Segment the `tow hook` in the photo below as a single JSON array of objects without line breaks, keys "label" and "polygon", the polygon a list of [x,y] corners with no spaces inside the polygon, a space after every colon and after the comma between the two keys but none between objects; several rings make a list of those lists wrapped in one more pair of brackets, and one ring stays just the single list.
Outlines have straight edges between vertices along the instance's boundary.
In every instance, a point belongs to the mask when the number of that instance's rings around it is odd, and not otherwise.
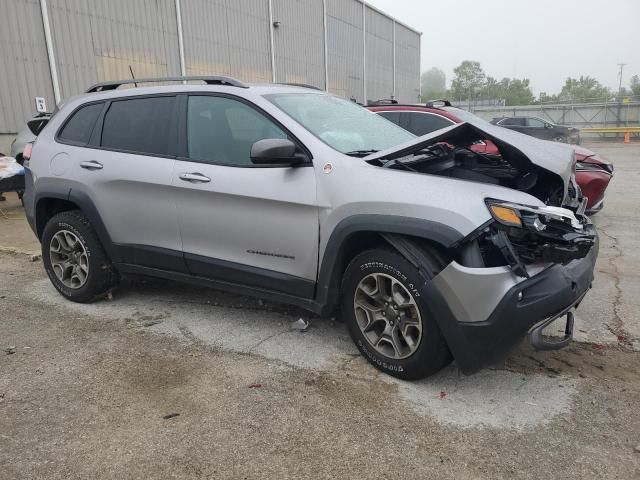
[{"label": "tow hook", "polygon": [[[534,349],[547,351],[552,350],[557,350],[563,348],[570,343],[573,337],[574,316],[572,311],[566,310],[555,316],[545,320],[534,327],[530,333],[530,340]],[[543,330],[554,321],[563,316],[566,315],[565,335],[559,340],[549,340],[544,337]]]}]

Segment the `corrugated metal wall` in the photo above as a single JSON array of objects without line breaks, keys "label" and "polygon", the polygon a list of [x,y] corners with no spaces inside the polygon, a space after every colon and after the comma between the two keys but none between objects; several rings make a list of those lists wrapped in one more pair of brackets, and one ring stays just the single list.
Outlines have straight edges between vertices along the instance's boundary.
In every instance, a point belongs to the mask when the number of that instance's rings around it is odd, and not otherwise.
[{"label": "corrugated metal wall", "polygon": [[187,75],[207,75],[217,74],[233,76],[245,81],[254,82],[270,82],[272,77],[270,56],[269,13],[268,0],[188,0],[182,2],[182,13],[186,70]]},{"label": "corrugated metal wall", "polygon": [[366,42],[367,94],[368,100],[387,99],[391,98],[394,93],[393,76],[393,20],[367,7],[366,12]]},{"label": "corrugated metal wall", "polygon": [[47,0],[62,96],[78,94],[97,81],[131,77],[129,66],[137,77],[159,77],[180,74],[176,16],[173,0]]},{"label": "corrugated metal wall", "polygon": [[[35,110],[34,96],[44,96],[50,109],[55,105],[44,36],[42,25],[40,6],[38,0],[3,1],[0,11],[0,133],[15,133],[18,127],[23,125],[26,120],[30,118]],[[26,34],[25,25],[31,26]]]},{"label": "corrugated metal wall", "polygon": [[356,1],[334,0],[327,0],[327,48],[328,52],[329,92],[348,98],[354,98],[359,102],[364,102],[363,71],[364,67],[363,54],[363,17],[362,4]]},{"label": "corrugated metal wall", "polygon": [[[271,56],[271,30],[273,34],[276,81],[311,84],[347,98],[364,101],[364,52],[363,13],[366,26],[366,87],[368,99],[389,98],[394,91],[393,58],[393,20],[357,0],[271,0],[273,21],[279,23],[277,29],[270,24],[269,0],[181,0],[181,6],[186,75],[227,74],[249,82],[268,82],[272,79]],[[130,77],[130,65],[136,77],[180,75],[180,53],[175,0],[46,0],[62,98],[80,93],[95,82]],[[50,110],[54,107],[53,90],[39,0],[1,0],[0,21],[0,133],[15,133],[34,112],[34,96],[45,96]],[[420,35],[396,22],[396,98],[405,102],[414,102],[418,99]],[[326,8],[327,55],[325,71],[325,2]]]},{"label": "corrugated metal wall", "polygon": [[274,29],[274,41],[276,81],[309,84],[325,89],[324,44],[323,8],[322,0],[273,0],[273,22],[280,22],[280,26]]},{"label": "corrugated metal wall", "polygon": [[415,103],[419,101],[420,93],[419,79],[420,73],[420,36],[402,25],[396,23],[396,95],[399,102],[404,103]]}]

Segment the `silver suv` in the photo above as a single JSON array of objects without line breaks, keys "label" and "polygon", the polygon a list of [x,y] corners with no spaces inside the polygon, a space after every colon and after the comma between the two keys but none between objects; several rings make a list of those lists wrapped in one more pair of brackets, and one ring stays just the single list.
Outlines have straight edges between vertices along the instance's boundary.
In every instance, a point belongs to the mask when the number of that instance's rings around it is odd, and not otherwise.
[{"label": "silver suv", "polygon": [[[128,81],[97,84],[83,95],[66,100],[24,154],[27,170],[25,205],[29,221],[41,244],[45,268],[55,288],[70,301],[89,302],[116,288],[121,274],[140,274],[190,282],[292,304],[324,316],[338,307],[359,350],[376,367],[399,378],[416,379],[436,372],[454,358],[462,372],[472,373],[508,350],[529,332],[535,348],[560,348],[572,339],[572,310],[590,288],[597,251],[597,233],[583,213],[586,202],[575,183],[573,151],[486,123],[461,123],[419,138],[352,102],[304,86],[248,85],[226,77],[160,79],[166,85],[121,89]],[[500,155],[490,156],[471,152],[470,145],[488,137],[499,147]],[[566,322],[565,336],[553,339],[542,335],[543,328],[561,316]],[[159,82],[158,78],[137,81],[138,85]]]}]

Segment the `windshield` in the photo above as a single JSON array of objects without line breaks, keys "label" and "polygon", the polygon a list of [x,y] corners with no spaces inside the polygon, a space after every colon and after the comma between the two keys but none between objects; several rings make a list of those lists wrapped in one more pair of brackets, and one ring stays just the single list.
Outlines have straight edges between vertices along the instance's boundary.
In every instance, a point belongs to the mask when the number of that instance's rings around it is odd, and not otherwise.
[{"label": "windshield", "polygon": [[353,102],[341,99],[327,94],[305,93],[294,94],[275,94],[264,96],[271,102],[313,134],[331,147],[343,153],[350,154],[355,154],[386,149],[411,140],[416,136],[380,116],[373,113]]}]

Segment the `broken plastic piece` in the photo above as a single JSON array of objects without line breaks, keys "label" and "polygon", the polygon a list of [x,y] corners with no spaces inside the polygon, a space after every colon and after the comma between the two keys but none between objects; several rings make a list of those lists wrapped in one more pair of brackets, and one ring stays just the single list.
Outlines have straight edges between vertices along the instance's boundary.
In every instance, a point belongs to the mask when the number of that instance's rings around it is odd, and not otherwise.
[{"label": "broken plastic piece", "polygon": [[303,319],[304,318],[299,318],[298,320],[291,323],[291,328],[298,331],[302,332],[306,332],[309,328],[310,326],[310,322]]}]

